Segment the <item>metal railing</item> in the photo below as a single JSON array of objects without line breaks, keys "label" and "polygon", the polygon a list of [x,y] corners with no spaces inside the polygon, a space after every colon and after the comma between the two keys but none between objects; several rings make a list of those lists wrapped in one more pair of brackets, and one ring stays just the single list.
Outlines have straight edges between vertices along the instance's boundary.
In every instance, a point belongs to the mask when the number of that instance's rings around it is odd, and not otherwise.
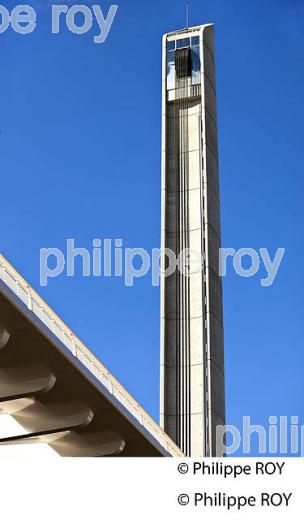
[{"label": "metal railing", "polygon": [[98,380],[137,420],[160,444],[170,455],[182,458],[183,454],[177,446],[160,427],[145,411],[109,371],[90,351],[83,343],[55,313],[27,282],[23,278],[4,257],[0,254],[0,278],[19,298],[49,329]]}]

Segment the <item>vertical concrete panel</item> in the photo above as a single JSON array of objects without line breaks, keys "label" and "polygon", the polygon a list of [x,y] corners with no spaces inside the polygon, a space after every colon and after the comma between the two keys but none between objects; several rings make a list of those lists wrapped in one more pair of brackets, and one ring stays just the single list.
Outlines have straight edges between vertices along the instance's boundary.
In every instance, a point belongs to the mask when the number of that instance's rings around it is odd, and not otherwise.
[{"label": "vertical concrete panel", "polygon": [[219,256],[218,251],[221,246],[220,205],[218,174],[218,145],[217,122],[216,91],[214,56],[214,34],[213,27],[205,27],[204,32],[203,52],[204,56],[204,126],[205,130],[204,141],[204,153],[206,166],[205,177],[205,193],[207,197],[207,208],[205,216],[205,232],[207,239],[207,278],[208,282],[207,307],[208,349],[208,367],[209,379],[208,383],[209,397],[208,407],[209,411],[209,455],[216,455],[216,428],[218,424],[225,424],[225,400],[224,367],[223,322],[222,291],[222,281],[219,275]]}]

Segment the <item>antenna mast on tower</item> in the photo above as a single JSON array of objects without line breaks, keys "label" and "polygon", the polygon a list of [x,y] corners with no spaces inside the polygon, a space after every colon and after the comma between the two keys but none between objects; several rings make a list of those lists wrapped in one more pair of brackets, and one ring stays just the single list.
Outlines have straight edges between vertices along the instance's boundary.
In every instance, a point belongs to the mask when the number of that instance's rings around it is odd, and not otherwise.
[{"label": "antenna mast on tower", "polygon": [[186,0],[186,6],[185,4],[186,10],[186,27],[188,30],[189,26],[189,0]]}]

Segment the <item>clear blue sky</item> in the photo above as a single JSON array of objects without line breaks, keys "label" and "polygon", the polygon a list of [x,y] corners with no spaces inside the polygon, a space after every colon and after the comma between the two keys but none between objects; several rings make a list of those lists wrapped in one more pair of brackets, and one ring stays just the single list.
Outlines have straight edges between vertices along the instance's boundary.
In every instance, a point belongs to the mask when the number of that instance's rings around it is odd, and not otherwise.
[{"label": "clear blue sky", "polygon": [[[161,34],[184,26],[183,0],[158,0],[148,1],[122,0],[106,44],[93,44],[94,30],[80,37],[63,30],[58,36],[50,33],[50,9],[37,9],[38,24],[34,33],[24,38],[10,31],[0,35],[1,81],[0,85],[1,251],[147,410],[154,418],[158,419],[159,371],[159,290],[152,287],[149,276],[138,281],[133,288],[125,288],[122,280],[57,277],[45,288],[39,288],[39,251],[41,247],[65,247],[66,238],[74,238],[77,245],[91,249],[93,238],[122,238],[126,247],[158,248],[160,241],[161,46]],[[224,282],[227,421],[240,427],[243,415],[250,415],[254,423],[267,424],[269,415],[298,415],[304,423],[303,378],[304,357],[303,340],[303,244],[304,16],[304,2],[299,0],[229,0],[192,0],[190,22],[194,25],[213,21],[216,27],[216,42],[223,247],[266,247],[273,255],[278,247],[286,247],[286,254],[275,283],[269,288],[262,288],[259,281],[264,271],[252,279],[238,278],[230,268]]]}]

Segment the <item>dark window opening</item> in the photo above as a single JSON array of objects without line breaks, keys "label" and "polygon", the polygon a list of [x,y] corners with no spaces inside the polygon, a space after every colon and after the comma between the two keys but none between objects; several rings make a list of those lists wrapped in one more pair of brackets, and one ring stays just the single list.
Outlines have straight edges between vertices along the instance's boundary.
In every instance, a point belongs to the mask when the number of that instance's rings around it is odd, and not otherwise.
[{"label": "dark window opening", "polygon": [[182,78],[191,77],[192,75],[192,54],[190,46],[189,48],[176,49],[175,54],[175,65],[177,78]]}]

